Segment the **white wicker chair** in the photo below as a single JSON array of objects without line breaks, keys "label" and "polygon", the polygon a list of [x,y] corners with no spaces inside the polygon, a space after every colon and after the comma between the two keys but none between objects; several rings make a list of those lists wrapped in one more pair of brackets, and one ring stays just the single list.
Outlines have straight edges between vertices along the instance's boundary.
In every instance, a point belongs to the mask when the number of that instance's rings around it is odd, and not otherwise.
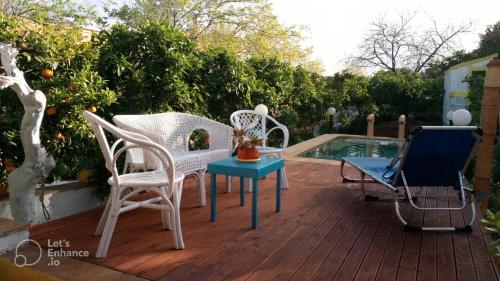
[{"label": "white wicker chair", "polygon": [[[230,120],[231,124],[237,129],[247,129],[251,135],[256,136],[263,137],[264,141],[263,146],[259,148],[259,153],[263,155],[274,155],[283,158],[283,154],[288,144],[289,138],[289,132],[286,126],[280,123],[271,116],[259,113],[253,110],[241,110],[231,113]],[[281,147],[269,147],[266,142],[269,135],[273,130],[281,130],[283,135]],[[288,189],[288,183],[286,175],[285,168],[280,170],[284,189]],[[267,130],[267,124],[271,125],[271,129]]]},{"label": "white wicker chair", "polygon": [[[196,175],[199,182],[199,199],[201,207],[206,205],[206,196],[204,176],[208,163],[214,161],[223,159],[229,157],[232,151],[232,139],[233,129],[229,126],[203,117],[185,113],[171,112],[164,113],[141,115],[117,115],[113,117],[113,120],[119,127],[145,135],[155,142],[161,145],[169,151],[173,157],[176,169],[186,175]],[[209,149],[189,151],[189,139],[194,130],[204,129],[209,134]],[[127,163],[132,171],[146,167],[150,168],[150,164],[144,162],[142,150],[128,150]],[[228,190],[230,189],[228,180]]]},{"label": "white wicker chair", "polygon": [[[164,229],[172,229],[174,244],[176,249],[184,249],[184,244],[181,231],[180,212],[180,204],[184,174],[176,172],[175,165],[169,152],[161,146],[153,142],[146,137],[136,133],[126,131],[116,127],[103,119],[85,110],[83,115],[90,123],[106,161],[106,167],[113,175],[107,180],[111,187],[109,198],[94,235],[102,235],[95,258],[101,258],[106,256],[107,252],[119,214],[141,207],[161,210],[162,222]],[[116,162],[122,154],[131,149],[145,149],[157,164],[158,169],[146,172],[134,172],[126,174],[119,174],[116,166]],[[156,197],[141,201],[130,201],[129,199],[143,191],[148,191],[156,193]],[[105,135],[105,130],[118,138],[110,148]],[[116,151],[118,144],[125,142],[124,146]]]}]

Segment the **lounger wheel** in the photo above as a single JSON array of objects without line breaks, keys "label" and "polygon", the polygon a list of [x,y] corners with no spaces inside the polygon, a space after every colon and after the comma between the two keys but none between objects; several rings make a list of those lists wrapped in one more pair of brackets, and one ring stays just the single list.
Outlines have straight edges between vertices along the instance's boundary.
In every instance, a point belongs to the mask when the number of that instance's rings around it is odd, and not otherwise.
[{"label": "lounger wheel", "polygon": [[413,231],[421,231],[422,229],[422,227],[406,224],[405,226],[404,224],[404,229],[406,232]]},{"label": "lounger wheel", "polygon": [[459,227],[455,228],[455,231],[460,232],[471,233],[472,231],[472,227],[469,225],[467,225],[463,227]]}]

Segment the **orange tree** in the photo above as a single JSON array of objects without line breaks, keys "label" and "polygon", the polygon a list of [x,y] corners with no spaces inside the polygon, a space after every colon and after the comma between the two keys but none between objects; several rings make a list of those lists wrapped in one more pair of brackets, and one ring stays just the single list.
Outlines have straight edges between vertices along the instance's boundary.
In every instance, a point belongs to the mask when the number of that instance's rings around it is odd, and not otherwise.
[{"label": "orange tree", "polygon": [[[106,87],[106,81],[101,78],[95,68],[98,52],[92,39],[92,33],[63,23],[39,23],[0,14],[0,40],[11,42],[19,49],[18,66],[25,74],[26,79],[32,88],[42,90],[47,98],[47,106],[42,125],[41,136],[42,144],[56,159],[57,165],[52,174],[53,180],[75,178],[78,171],[84,168],[93,168],[103,161],[96,161],[100,156],[95,140],[89,126],[82,116],[83,110],[97,111],[100,115],[106,115],[108,106],[117,100],[115,93]],[[9,89],[4,89],[0,95],[0,125],[2,129],[0,140],[0,154],[3,163],[19,165],[23,158],[19,132],[23,109],[15,93]],[[0,167],[2,181],[5,181],[6,174],[5,167]]]}]

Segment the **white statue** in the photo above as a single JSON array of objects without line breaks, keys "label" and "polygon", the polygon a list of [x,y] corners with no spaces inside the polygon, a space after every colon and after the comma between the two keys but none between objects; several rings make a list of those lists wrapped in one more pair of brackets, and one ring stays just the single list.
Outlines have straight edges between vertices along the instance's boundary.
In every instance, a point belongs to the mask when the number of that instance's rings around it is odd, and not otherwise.
[{"label": "white statue", "polygon": [[55,166],[55,162],[53,158],[47,155],[45,149],[41,146],[39,134],[42,120],[46,104],[46,96],[40,91],[31,89],[24,78],[23,72],[18,69],[16,65],[16,58],[18,51],[11,44],[0,43],[0,48],[1,62],[6,75],[0,75],[0,90],[9,87],[16,92],[25,110],[21,125],[21,137],[24,153],[24,163],[8,175],[10,204],[14,219],[28,223],[32,222],[34,215],[34,195],[35,189],[40,180],[42,175],[46,177]]}]

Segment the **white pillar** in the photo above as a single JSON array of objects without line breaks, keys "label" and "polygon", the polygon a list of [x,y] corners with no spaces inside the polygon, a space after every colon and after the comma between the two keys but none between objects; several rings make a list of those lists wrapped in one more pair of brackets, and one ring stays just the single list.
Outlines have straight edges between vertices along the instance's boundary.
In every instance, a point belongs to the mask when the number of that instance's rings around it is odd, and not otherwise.
[{"label": "white pillar", "polygon": [[375,114],[369,114],[367,118],[367,136],[369,137],[373,137],[374,135],[374,130],[375,118]]},{"label": "white pillar", "polygon": [[398,134],[398,139],[404,139],[405,137],[405,135],[406,119],[405,115],[400,115],[399,119]]}]

